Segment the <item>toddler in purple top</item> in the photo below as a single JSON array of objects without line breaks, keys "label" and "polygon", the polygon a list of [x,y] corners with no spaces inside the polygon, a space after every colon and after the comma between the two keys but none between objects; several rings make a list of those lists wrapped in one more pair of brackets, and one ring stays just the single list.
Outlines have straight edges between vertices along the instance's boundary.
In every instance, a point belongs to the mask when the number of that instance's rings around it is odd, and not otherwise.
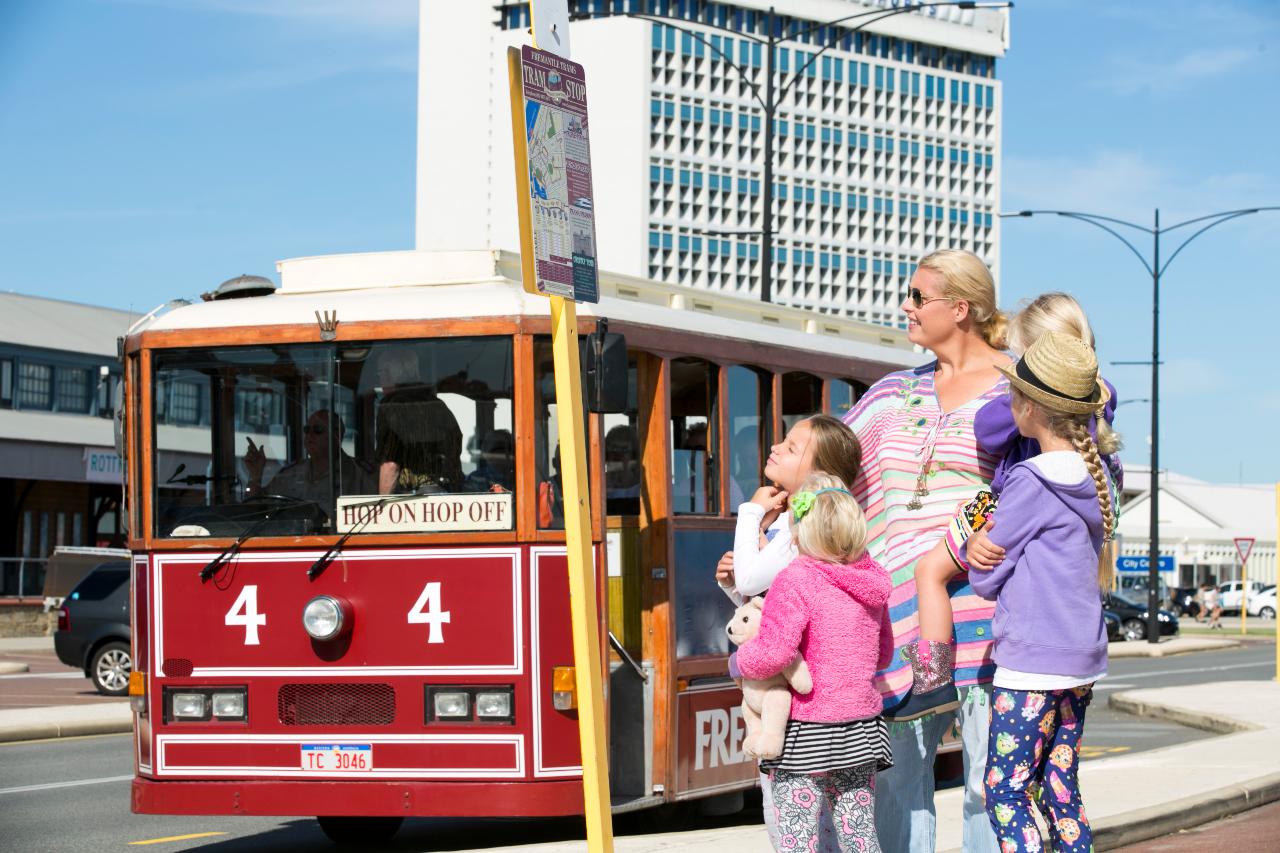
[{"label": "toddler in purple top", "polygon": [[[920,637],[902,650],[913,666],[913,688],[903,703],[885,715],[891,720],[906,721],[957,707],[959,699],[952,681],[954,658],[952,612],[946,585],[957,575],[970,569],[966,556],[966,542],[985,529],[1013,467],[1041,453],[1037,440],[1019,433],[1011,408],[1011,398],[1005,395],[984,405],[975,416],[974,433],[981,451],[1000,458],[990,488],[960,508],[942,541],[916,563],[915,571]],[[1010,321],[1007,342],[1011,351],[1020,355],[1048,331],[1068,334],[1093,346],[1094,338],[1086,315],[1079,303],[1067,293],[1045,293],[1024,306]],[[1089,417],[1088,431],[1100,450],[1111,485],[1118,495],[1122,473],[1118,455],[1119,441],[1109,427],[1115,413],[1115,389],[1104,381],[1109,397],[1099,418]],[[995,562],[1003,555],[981,534],[968,545]]]}]

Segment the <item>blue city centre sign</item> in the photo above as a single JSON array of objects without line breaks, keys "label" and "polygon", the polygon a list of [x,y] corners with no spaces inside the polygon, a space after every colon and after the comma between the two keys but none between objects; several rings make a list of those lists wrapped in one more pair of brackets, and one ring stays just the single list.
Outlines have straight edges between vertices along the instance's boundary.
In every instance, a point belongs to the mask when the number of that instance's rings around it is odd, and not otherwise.
[{"label": "blue city centre sign", "polygon": [[[1120,572],[1148,572],[1150,565],[1149,556],[1121,556],[1116,558],[1116,569]],[[1158,570],[1172,572],[1175,567],[1174,556],[1159,556],[1158,561]]]}]

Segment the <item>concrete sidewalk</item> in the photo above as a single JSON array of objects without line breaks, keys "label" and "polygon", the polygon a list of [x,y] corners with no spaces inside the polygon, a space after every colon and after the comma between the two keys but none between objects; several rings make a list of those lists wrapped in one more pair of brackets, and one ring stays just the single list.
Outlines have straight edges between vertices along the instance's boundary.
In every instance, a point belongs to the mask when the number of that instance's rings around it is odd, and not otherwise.
[{"label": "concrete sidewalk", "polygon": [[17,709],[0,711],[0,743],[62,737],[119,733],[132,731],[132,715],[128,702],[118,701],[69,706],[59,706]]},{"label": "concrete sidewalk", "polygon": [[1177,637],[1162,638],[1160,642],[1155,644],[1144,641],[1122,642],[1111,642],[1108,647],[1108,657],[1111,659],[1137,657],[1160,657],[1194,652],[1218,650],[1235,647],[1242,644],[1239,638],[1221,637],[1181,636]]},{"label": "concrete sidewalk", "polygon": [[[1280,683],[1252,681],[1123,692],[1110,698],[1112,707],[1132,713],[1167,719],[1224,734],[1220,737],[1130,755],[1087,761],[1081,767],[1081,782],[1089,815],[1095,829],[1095,849],[1101,851],[1164,835],[1280,799],[1280,774],[1275,761],[1280,752]],[[683,853],[767,853],[771,850],[761,826],[724,828],[615,838],[616,851],[679,851]],[[938,816],[937,851],[961,851],[961,790],[942,791],[934,798]],[[558,842],[485,849],[487,853],[546,851],[586,851],[586,842]]]}]

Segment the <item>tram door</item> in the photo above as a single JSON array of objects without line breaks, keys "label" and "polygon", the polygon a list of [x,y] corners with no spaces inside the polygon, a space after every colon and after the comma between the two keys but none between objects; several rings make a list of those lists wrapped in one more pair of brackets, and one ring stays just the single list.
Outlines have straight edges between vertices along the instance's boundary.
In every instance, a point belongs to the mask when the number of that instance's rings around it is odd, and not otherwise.
[{"label": "tram door", "polygon": [[599,447],[602,475],[598,479],[605,523],[606,586],[609,678],[608,687],[610,788],[615,802],[642,799],[653,793],[654,687],[654,665],[646,653],[643,630],[647,573],[641,555],[641,506],[644,476],[640,408],[640,360],[654,357],[630,349],[628,356],[626,410],[599,416]]}]

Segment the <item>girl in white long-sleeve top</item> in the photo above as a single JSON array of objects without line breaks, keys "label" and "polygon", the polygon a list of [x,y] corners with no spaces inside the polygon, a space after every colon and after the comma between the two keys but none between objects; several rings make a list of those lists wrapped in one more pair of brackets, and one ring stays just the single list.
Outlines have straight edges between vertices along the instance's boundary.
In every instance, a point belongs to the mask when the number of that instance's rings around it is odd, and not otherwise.
[{"label": "girl in white long-sleeve top", "polygon": [[[826,415],[816,415],[796,423],[781,441],[772,446],[763,471],[764,477],[770,484],[758,489],[752,499],[739,505],[733,550],[722,557],[716,569],[716,581],[737,606],[767,590],[778,574],[798,556],[792,538],[787,507],[788,498],[816,470],[828,473],[840,479],[848,487],[858,475],[861,461],[861,448],[852,430],[839,419]],[[763,804],[766,827],[771,840],[777,844],[776,816],[767,777],[762,775]],[[823,809],[819,853],[829,853],[838,849],[828,810]],[[735,658],[730,656],[730,676],[741,678]]]}]

